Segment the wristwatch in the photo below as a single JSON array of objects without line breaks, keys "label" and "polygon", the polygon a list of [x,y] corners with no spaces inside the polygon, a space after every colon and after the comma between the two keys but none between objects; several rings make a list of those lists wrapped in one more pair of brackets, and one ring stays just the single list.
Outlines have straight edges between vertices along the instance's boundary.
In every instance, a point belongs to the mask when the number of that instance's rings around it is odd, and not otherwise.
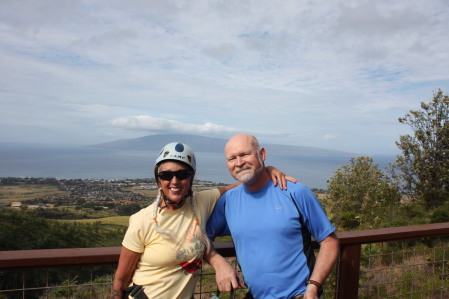
[{"label": "wristwatch", "polygon": [[306,286],[310,285],[308,284],[312,284],[316,286],[317,286],[318,290],[318,294],[320,294],[321,295],[323,291],[323,287],[322,287],[321,283],[318,282],[314,280],[310,280],[306,281]]}]

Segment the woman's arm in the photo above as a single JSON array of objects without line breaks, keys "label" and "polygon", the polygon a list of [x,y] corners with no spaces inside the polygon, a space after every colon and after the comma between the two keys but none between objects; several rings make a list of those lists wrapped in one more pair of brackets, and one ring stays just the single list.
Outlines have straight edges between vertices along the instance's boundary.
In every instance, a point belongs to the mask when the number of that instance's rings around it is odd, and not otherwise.
[{"label": "woman's arm", "polygon": [[136,268],[137,263],[141,255],[142,254],[130,250],[122,246],[118,264],[117,270],[115,274],[114,280],[111,291],[110,299],[121,299],[123,295],[123,291],[127,288],[131,280],[133,274]]},{"label": "woman's arm", "polygon": [[220,196],[227,191],[236,187],[242,184],[241,182],[237,182],[237,183],[230,185],[225,186],[223,187],[219,187],[218,189],[220,193]]},{"label": "woman's arm", "polygon": [[281,189],[286,190],[287,188],[287,181],[292,181],[290,182],[296,183],[297,181],[296,179],[290,176],[288,176],[284,173],[278,169],[272,166],[267,166],[265,167],[266,169],[268,174],[272,180],[275,187],[279,182],[279,184]]}]

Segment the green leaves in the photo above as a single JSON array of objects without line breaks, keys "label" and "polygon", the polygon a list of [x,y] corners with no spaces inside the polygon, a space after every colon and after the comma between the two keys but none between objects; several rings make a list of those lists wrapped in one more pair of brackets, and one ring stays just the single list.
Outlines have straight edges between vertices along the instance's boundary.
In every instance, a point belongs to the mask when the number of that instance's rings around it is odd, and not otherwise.
[{"label": "green leaves", "polygon": [[341,229],[346,230],[350,230],[358,228],[375,228],[383,226],[387,223],[386,219],[391,218],[393,208],[400,200],[400,196],[397,189],[383,172],[378,169],[378,165],[374,163],[372,158],[364,156],[350,159],[350,164],[340,167],[331,178],[328,185],[329,191],[330,212],[332,221]]},{"label": "green leaves", "polygon": [[438,89],[430,103],[421,103],[421,110],[411,111],[401,118],[400,117],[398,122],[409,125],[413,134],[401,136],[397,144],[403,155],[398,156],[396,162],[392,165],[396,172],[395,178],[401,187],[401,191],[413,197],[413,199],[425,203],[427,208],[434,208],[442,205],[449,197],[449,99],[448,95],[444,95],[442,91]]}]

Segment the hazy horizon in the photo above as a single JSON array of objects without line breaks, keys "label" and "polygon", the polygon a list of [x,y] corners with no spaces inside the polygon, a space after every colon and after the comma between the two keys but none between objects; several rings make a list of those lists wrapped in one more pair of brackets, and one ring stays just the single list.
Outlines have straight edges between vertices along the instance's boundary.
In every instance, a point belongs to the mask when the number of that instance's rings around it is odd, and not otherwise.
[{"label": "hazy horizon", "polygon": [[[0,177],[29,177],[80,178],[105,179],[146,178],[153,178],[153,165],[160,150],[124,150],[87,147],[58,146],[54,147],[47,145],[37,147],[30,146],[15,146],[10,144],[10,146],[0,146]],[[293,176],[309,187],[327,189],[327,180],[334,174],[338,167],[349,164],[350,155],[316,155],[272,154],[268,151],[266,165],[276,166],[287,174]],[[201,180],[226,183],[230,184],[235,182],[228,172],[223,154],[219,152],[202,152],[196,151],[198,169],[196,178]],[[379,168],[383,169],[388,163],[393,161],[395,155],[372,156],[374,162],[379,164]]]}]

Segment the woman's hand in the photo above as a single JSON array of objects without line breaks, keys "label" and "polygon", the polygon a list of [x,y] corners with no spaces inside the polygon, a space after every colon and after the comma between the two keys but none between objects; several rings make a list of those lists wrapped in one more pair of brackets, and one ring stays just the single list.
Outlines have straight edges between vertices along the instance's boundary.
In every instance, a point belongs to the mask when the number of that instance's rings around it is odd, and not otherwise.
[{"label": "woman's hand", "polygon": [[272,166],[266,166],[267,173],[268,173],[273,182],[274,186],[277,186],[278,182],[282,190],[287,190],[287,183],[285,182],[289,181],[295,183],[298,181],[294,178],[290,176],[284,175],[286,174]]}]

